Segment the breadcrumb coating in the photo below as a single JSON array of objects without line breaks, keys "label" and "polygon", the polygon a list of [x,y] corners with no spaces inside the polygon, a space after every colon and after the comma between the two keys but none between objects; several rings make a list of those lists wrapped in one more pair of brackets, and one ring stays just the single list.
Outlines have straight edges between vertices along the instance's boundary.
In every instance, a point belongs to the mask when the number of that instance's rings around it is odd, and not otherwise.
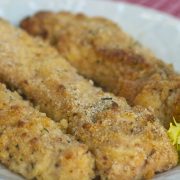
[{"label": "breadcrumb coating", "polygon": [[90,153],[87,151],[88,149],[85,145],[81,144],[74,140],[74,138],[62,133],[57,123],[53,122],[51,119],[47,118],[45,114],[41,113],[32,107],[29,103],[25,101],[15,92],[9,92],[4,85],[0,84],[0,162],[6,166],[11,170],[23,176],[27,179],[56,180],[80,180],[78,179],[91,180],[94,176],[93,167],[94,169],[94,160]]},{"label": "breadcrumb coating", "polygon": [[180,121],[180,75],[173,70],[172,66],[166,64],[157,58],[148,50],[143,47],[114,23],[107,19],[96,17],[91,18],[81,14],[76,14],[76,15],[66,12],[57,13],[45,12],[40,12],[33,16],[22,21],[21,26],[23,28],[32,35],[41,37],[57,48],[61,55],[65,57],[71,64],[77,68],[79,73],[96,82],[100,86],[109,91],[114,93],[119,96],[125,97],[131,105],[140,105],[146,107],[152,107],[155,113],[165,127],[169,127],[170,121],[172,121],[173,117],[178,121]]},{"label": "breadcrumb coating", "polygon": [[109,93],[105,93],[99,88],[93,86],[92,81],[88,81],[78,74],[75,69],[63,58],[59,54],[56,50],[39,39],[35,39],[31,37],[26,33],[21,30],[11,26],[7,22],[0,20],[0,80],[6,83],[11,87],[16,89],[39,107],[40,111],[47,113],[47,115],[58,122],[64,121],[62,124],[67,121],[67,132],[75,136],[77,140],[81,141],[87,145],[95,157],[96,167],[96,175],[104,179],[108,179],[112,180],[119,179],[123,180],[146,179],[150,178],[156,173],[164,171],[169,169],[176,165],[178,160],[177,152],[171,143],[164,128],[148,109],[137,107],[131,108],[124,98],[119,98]]}]

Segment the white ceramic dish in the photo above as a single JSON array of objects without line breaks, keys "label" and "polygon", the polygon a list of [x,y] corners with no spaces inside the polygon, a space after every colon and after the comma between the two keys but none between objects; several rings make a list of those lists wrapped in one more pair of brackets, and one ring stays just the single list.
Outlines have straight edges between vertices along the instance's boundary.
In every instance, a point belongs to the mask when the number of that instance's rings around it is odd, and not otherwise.
[{"label": "white ceramic dish", "polygon": [[[40,10],[51,10],[55,11],[66,10],[74,12],[83,12],[89,15],[94,16],[103,16],[113,20],[122,26],[123,28],[146,46],[153,50],[156,55],[161,58],[167,62],[172,63],[177,71],[180,71],[180,21],[172,17],[149,9],[128,4],[120,3],[114,3],[109,1],[93,0],[30,0],[18,0],[14,1],[10,0],[0,0],[0,16],[10,21],[14,24],[17,25],[20,20],[28,15],[30,15]],[[180,166],[179,166],[167,172],[156,175],[155,180],[176,180],[180,179]],[[19,176],[15,175],[9,171],[5,168],[1,166],[0,169],[0,180],[11,180],[9,179],[17,180],[21,179]]]}]

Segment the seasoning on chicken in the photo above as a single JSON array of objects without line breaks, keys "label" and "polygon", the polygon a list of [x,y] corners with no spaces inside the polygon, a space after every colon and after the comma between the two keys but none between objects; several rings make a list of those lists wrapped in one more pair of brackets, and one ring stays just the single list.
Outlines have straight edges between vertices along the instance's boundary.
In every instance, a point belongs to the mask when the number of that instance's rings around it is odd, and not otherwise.
[{"label": "seasoning on chicken", "polygon": [[10,25],[6,22],[1,20],[0,25],[0,79],[13,88],[17,89],[37,106],[50,117],[59,122],[66,119],[68,123],[68,132],[72,134],[79,140],[87,145],[95,157],[97,174],[103,179],[119,179],[123,180],[132,179],[141,179],[153,177],[154,173],[165,171],[176,165],[178,160],[177,152],[171,143],[164,128],[149,110],[139,107],[132,108],[126,103],[125,99],[116,97],[109,93],[105,93],[100,89],[93,86],[91,82],[78,75],[76,71],[66,60],[59,56],[58,52],[53,48],[39,39],[34,39],[24,32]]},{"label": "seasoning on chicken", "polygon": [[175,72],[172,67],[157,59],[154,55],[144,48],[131,37],[120,29],[116,24],[106,19],[97,17],[91,18],[81,14],[74,15],[74,14],[64,12],[60,13],[41,12],[33,16],[22,21],[21,26],[23,28],[32,35],[41,37],[57,48],[61,55],[65,57],[70,63],[78,69],[79,73],[95,81],[99,85],[109,91],[114,93],[119,96],[125,97],[131,105],[140,105],[146,107],[152,107],[155,113],[165,127],[168,127],[170,122],[174,118],[178,121],[180,121],[180,75]]},{"label": "seasoning on chicken", "polygon": [[33,108],[29,103],[25,101],[15,92],[9,92],[4,85],[0,84],[0,162],[6,166],[11,170],[22,175],[27,179],[56,180],[65,180],[69,179],[78,180],[80,179],[89,180],[94,177],[93,171],[94,165],[94,161],[86,146],[77,142],[71,137],[62,133],[57,123],[46,117],[46,115]]}]

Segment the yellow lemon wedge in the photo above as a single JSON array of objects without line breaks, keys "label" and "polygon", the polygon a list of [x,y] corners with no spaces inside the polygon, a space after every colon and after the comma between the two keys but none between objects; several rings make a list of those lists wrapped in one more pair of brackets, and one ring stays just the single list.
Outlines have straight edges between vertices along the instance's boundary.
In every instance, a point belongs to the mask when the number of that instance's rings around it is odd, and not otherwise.
[{"label": "yellow lemon wedge", "polygon": [[177,123],[175,119],[173,117],[174,122],[174,126],[173,123],[170,123],[170,127],[168,131],[167,130],[168,135],[171,140],[173,144],[173,146],[174,144],[178,152],[180,152],[180,123]]}]

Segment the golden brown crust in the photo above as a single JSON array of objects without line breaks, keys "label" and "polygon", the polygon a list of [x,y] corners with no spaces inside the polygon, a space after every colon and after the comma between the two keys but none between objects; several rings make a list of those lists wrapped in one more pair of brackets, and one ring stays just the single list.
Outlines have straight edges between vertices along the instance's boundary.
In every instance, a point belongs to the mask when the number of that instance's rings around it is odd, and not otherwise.
[{"label": "golden brown crust", "polygon": [[159,123],[149,110],[138,107],[132,109],[126,102],[124,98],[118,98],[109,93],[104,93],[101,89],[93,87],[92,83],[77,74],[75,69],[66,61],[52,48],[47,44],[38,39],[33,39],[25,33],[18,29],[14,28],[5,22],[0,21],[0,41],[2,46],[0,46],[0,79],[12,87],[16,88],[35,104],[39,106],[40,110],[47,113],[47,115],[60,122],[62,118],[68,120],[68,132],[72,133],[79,140],[87,144],[91,151],[95,156],[97,172],[103,179],[139,179],[152,177],[154,173],[166,170],[176,165],[177,161],[177,153],[168,138],[165,129]]},{"label": "golden brown crust", "polygon": [[93,178],[94,161],[90,153],[87,152],[87,148],[85,145],[81,144],[76,141],[71,137],[62,133],[57,123],[54,123],[51,119],[47,118],[45,114],[41,113],[36,110],[32,108],[28,102],[22,100],[20,96],[16,92],[13,93],[6,89],[4,85],[0,84],[0,161],[11,170],[22,175],[27,179],[31,179],[62,180],[72,179],[76,180],[83,179],[87,180]]},{"label": "golden brown crust", "polygon": [[174,72],[171,66],[164,63],[156,58],[154,55],[125,33],[114,23],[106,19],[97,17],[91,18],[81,14],[76,15],[66,12],[59,13],[45,12],[38,12],[35,16],[25,19],[20,26],[32,35],[41,37],[56,47],[59,51],[71,64],[77,68],[80,73],[89,78],[94,80],[97,84],[117,95],[125,97],[131,105],[141,105],[147,107],[151,106],[164,125],[168,127],[173,115],[178,122],[180,119],[180,75]]}]

